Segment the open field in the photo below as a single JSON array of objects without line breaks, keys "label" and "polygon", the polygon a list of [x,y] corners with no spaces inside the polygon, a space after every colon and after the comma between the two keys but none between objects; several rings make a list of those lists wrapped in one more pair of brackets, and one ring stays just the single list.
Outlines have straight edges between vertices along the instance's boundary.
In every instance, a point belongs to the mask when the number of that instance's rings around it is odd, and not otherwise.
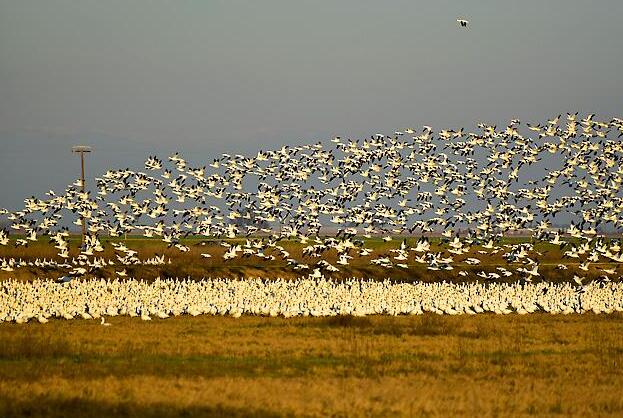
[{"label": "open field", "polygon": [[[101,326],[97,320],[52,320],[48,323],[0,324],[0,416],[69,417],[123,416],[128,417],[193,416],[241,417],[318,416],[422,416],[431,417],[464,416],[623,416],[623,313],[602,315],[586,314],[475,315],[441,316],[428,313],[415,316],[344,316],[317,318],[278,318],[244,315],[239,318],[218,315],[180,316],[147,322],[124,316],[106,317],[111,326]],[[221,257],[225,250],[218,242],[195,238],[182,241],[191,250],[183,254],[159,241],[130,237],[124,244],[137,251],[141,260],[164,254],[170,265],[112,265],[89,276],[116,278],[116,271],[126,269],[128,277],[149,281],[159,277],[296,278],[308,273],[293,270],[282,257],[270,262],[253,257],[224,261]],[[404,281],[476,281],[478,271],[494,271],[497,266],[516,269],[524,264],[509,264],[498,254],[479,255],[483,263],[474,267],[455,261],[453,271],[433,271],[409,260],[409,269],[387,269],[369,264],[370,257],[352,258],[350,266],[340,266],[340,272],[327,275],[336,278],[358,277]],[[541,279],[550,282],[571,281],[579,263],[563,257],[559,246],[537,242],[534,255],[540,266]],[[29,260],[57,258],[56,250],[44,239],[24,247],[0,246],[0,257]],[[64,271],[31,266],[0,273],[0,281],[12,278],[28,281],[38,277],[58,278]],[[366,240],[365,244],[377,256],[400,246],[400,237],[392,241]],[[620,278],[621,267],[602,259],[580,275],[591,279],[599,276],[603,267],[615,268]],[[283,242],[292,257],[313,265],[318,259],[303,257],[301,243]],[[115,252],[103,237],[105,251],[96,256],[115,260]],[[79,256],[79,239],[70,240],[70,258]],[[508,237],[502,244],[517,244],[526,239]],[[432,239],[431,251],[442,251],[438,239]],[[330,263],[337,261],[334,249],[325,258]],[[458,277],[458,269],[470,272],[469,277]],[[559,263],[569,266],[566,271],[555,269]],[[200,253],[212,253],[212,258],[202,258]],[[517,282],[519,274],[505,280]],[[414,245],[416,238],[408,238],[408,245]],[[473,255],[482,248],[473,245]]]},{"label": "open field", "polygon": [[451,317],[426,314],[422,316],[383,317],[279,318],[249,317],[181,317],[147,323],[124,317],[111,318],[112,327],[103,327],[94,321],[53,321],[47,324],[0,324],[0,416],[98,417],[103,416],[275,416],[617,416],[623,415],[623,315],[486,315]]},{"label": "open field", "polygon": [[[307,275],[311,270],[297,271],[287,264],[286,260],[276,254],[276,261],[267,261],[254,256],[225,261],[222,257],[226,249],[219,244],[219,240],[208,240],[200,237],[183,239],[182,243],[191,249],[184,254],[157,239],[130,237],[126,240],[114,238],[113,242],[123,242],[127,247],[138,251],[138,256],[142,261],[160,254],[172,263],[163,265],[117,265],[107,267],[87,277],[116,277],[115,271],[126,270],[129,277],[150,281],[158,277],[190,277],[194,279],[213,277],[242,278],[246,277],[283,278],[294,278]],[[481,271],[490,272],[501,266],[509,268],[501,253],[484,255],[476,253],[481,247],[472,246],[472,252],[456,257],[457,261],[469,257],[481,258],[482,263],[474,266],[458,261],[453,262],[455,269],[451,271],[432,271],[412,260],[408,261],[408,269],[396,268],[388,269],[370,264],[370,259],[384,254],[392,256],[389,250],[398,248],[403,238],[397,237],[388,243],[380,239],[364,239],[365,247],[373,250],[372,256],[354,257],[347,266],[339,266],[341,271],[333,273],[325,272],[325,276],[339,279],[352,277],[375,278],[390,278],[401,281],[473,281],[480,280],[475,274]],[[602,257],[599,262],[591,263],[589,271],[578,271],[578,260],[563,257],[563,250],[557,245],[539,242],[533,246],[539,253],[530,254],[540,265],[539,272],[545,280],[554,282],[571,281],[574,273],[592,280],[603,274],[600,269],[617,267],[618,264]],[[61,262],[56,249],[45,239],[39,239],[26,247],[13,245],[0,247],[0,258],[12,258],[32,261],[45,258]],[[29,280],[39,277],[57,278],[67,272],[61,269],[32,267],[16,269],[12,272],[0,271],[0,280],[10,278]],[[282,245],[294,259],[312,265],[321,259],[302,256],[302,243],[294,241],[282,241]],[[116,261],[114,249],[108,244],[111,238],[101,237],[105,250],[95,256]],[[70,239],[69,260],[79,255],[80,238],[75,236]],[[452,256],[447,250],[447,246],[441,246],[438,238],[431,238],[431,251],[445,251],[445,256]],[[502,245],[530,242],[527,238],[513,237],[502,240]],[[335,265],[338,253],[332,248],[323,259]],[[414,246],[418,238],[407,237],[407,245]],[[555,268],[559,263],[569,266],[568,270],[562,271]],[[462,277],[457,274],[461,269],[471,273],[468,277]],[[225,240],[229,243],[244,243],[245,239]],[[513,282],[521,277],[516,274],[506,280]],[[202,258],[200,253],[211,253],[211,258]],[[525,266],[520,263],[509,265],[515,268]],[[623,274],[619,267],[618,275]],[[574,238],[567,238],[570,243]]]}]

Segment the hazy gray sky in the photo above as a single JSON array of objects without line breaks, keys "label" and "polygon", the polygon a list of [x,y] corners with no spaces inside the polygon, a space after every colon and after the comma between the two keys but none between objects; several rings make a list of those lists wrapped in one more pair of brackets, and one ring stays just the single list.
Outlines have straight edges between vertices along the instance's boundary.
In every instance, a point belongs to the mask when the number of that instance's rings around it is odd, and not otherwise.
[{"label": "hazy gray sky", "polygon": [[[100,175],[105,168],[139,167],[147,155],[156,152],[163,156],[176,149],[200,164],[223,152],[250,153],[261,148],[329,139],[332,135],[359,136],[429,123],[437,128],[472,127],[479,121],[502,123],[513,117],[535,122],[565,111],[595,112],[604,117],[623,114],[623,0],[526,0],[380,1],[376,0],[252,1],[178,1],[0,0],[0,207],[18,209],[24,197],[41,194],[51,188],[61,190],[79,174],[79,161],[68,152],[73,143],[93,144],[95,151],[89,158],[90,175]],[[460,15],[470,20],[469,29],[461,29],[455,21]]]}]

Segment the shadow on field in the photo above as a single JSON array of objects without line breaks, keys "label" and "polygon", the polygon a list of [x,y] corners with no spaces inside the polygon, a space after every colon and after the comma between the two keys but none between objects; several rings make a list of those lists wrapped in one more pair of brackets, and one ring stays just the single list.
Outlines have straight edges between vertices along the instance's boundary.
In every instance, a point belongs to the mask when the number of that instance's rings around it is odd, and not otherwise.
[{"label": "shadow on field", "polygon": [[197,406],[177,407],[164,404],[138,405],[127,402],[112,403],[81,399],[77,397],[65,399],[59,399],[40,396],[25,402],[20,402],[7,399],[0,401],[0,417],[29,417],[68,418],[135,417],[226,417],[266,417],[273,418],[293,415],[279,414],[261,409],[239,408],[233,408],[220,405],[210,406]]},{"label": "shadow on field", "polygon": [[322,318],[317,322],[317,326],[331,328],[348,328],[365,333],[376,335],[386,335],[398,337],[407,336],[456,336],[477,339],[490,337],[494,332],[494,327],[481,323],[474,329],[463,329],[453,318],[430,314],[414,316],[407,324],[403,321],[384,321],[380,323],[368,317],[346,316],[347,315]]},{"label": "shadow on field", "polygon": [[61,358],[71,352],[71,348],[67,340],[49,335],[41,335],[32,332],[28,334],[19,335],[13,338],[7,340],[0,344],[0,360],[17,360],[40,359],[48,359]]}]

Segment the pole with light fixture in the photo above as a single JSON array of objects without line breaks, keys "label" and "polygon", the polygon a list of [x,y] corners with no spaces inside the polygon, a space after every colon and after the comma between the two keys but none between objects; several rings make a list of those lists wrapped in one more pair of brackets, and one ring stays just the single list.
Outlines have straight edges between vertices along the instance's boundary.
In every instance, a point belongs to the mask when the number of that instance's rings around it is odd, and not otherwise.
[{"label": "pole with light fixture", "polygon": [[[84,158],[84,153],[88,153],[92,151],[91,147],[82,145],[72,146],[72,153],[80,153],[81,163],[81,184],[82,192],[85,193],[85,181]],[[82,247],[85,243],[86,229],[86,221],[84,217],[82,217]]]}]

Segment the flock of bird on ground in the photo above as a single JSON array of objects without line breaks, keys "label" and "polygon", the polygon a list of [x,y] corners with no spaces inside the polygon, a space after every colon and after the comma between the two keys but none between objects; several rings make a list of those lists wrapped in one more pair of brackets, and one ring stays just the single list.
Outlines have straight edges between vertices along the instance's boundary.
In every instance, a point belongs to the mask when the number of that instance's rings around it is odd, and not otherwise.
[{"label": "flock of bird on ground", "polygon": [[387,280],[383,281],[352,279],[340,282],[322,279],[301,278],[296,280],[228,279],[205,279],[198,281],[183,279],[158,279],[150,283],[144,281],[91,279],[59,285],[50,280],[38,280],[27,282],[12,280],[0,282],[0,322],[26,323],[31,320],[45,323],[52,319],[100,319],[102,325],[111,324],[104,318],[122,315],[149,320],[184,315],[226,315],[237,317],[244,315],[280,316],[284,317],[349,315],[360,316],[380,314],[393,315],[433,313],[450,315],[488,313],[500,314],[545,312],[552,314],[591,313],[604,314],[623,311],[623,283],[589,283],[581,293],[570,283],[557,284],[548,282],[522,284],[516,283],[397,283]]},{"label": "flock of bird on ground", "polygon": [[[501,256],[507,265],[476,273],[480,278],[530,281],[541,277],[537,242],[559,246],[564,258],[557,268],[566,269],[572,264],[576,284],[582,286],[587,271],[598,272],[602,283],[621,279],[619,266],[623,259],[620,231],[623,221],[623,143],[623,119],[599,120],[592,114],[580,118],[577,113],[558,116],[539,125],[527,125],[527,135],[517,118],[502,128],[479,122],[477,132],[445,129],[435,133],[429,125],[420,129],[406,128],[391,135],[377,134],[361,140],[333,137],[330,148],[320,142],[259,152],[252,156],[223,154],[205,166],[194,167],[176,152],[165,161],[150,155],[142,171],[127,169],[110,170],[96,180],[96,191],[83,191],[81,180],[69,185],[61,195],[50,190],[46,199],[28,198],[22,211],[0,211],[11,222],[10,229],[0,230],[0,246],[25,246],[45,235],[59,252],[57,258],[30,260],[0,257],[0,269],[11,272],[17,268],[33,266],[67,269],[63,282],[88,274],[95,276],[103,267],[114,266],[119,277],[125,277],[125,266],[147,264],[159,265],[171,262],[161,255],[142,260],[128,242],[100,242],[100,236],[118,237],[139,232],[144,237],[161,239],[167,246],[183,253],[190,250],[184,237],[204,236],[219,240],[225,263],[241,257],[262,261],[283,260],[295,270],[317,279],[350,265],[352,259],[360,256],[389,271],[418,265],[430,270],[458,270],[460,277],[474,274],[472,268],[493,255]],[[68,219],[79,225],[86,224],[87,235],[79,254],[70,257]],[[380,252],[366,246],[360,236],[400,242],[392,248]],[[284,241],[300,241],[304,259],[295,259],[283,246]],[[515,244],[503,243],[504,237],[514,233],[528,234],[529,239]],[[108,260],[98,255],[107,244],[113,247],[117,257]],[[395,236],[419,236],[414,246]],[[441,245],[430,245],[432,235],[440,235]],[[204,251],[197,263],[214,255]],[[328,263],[328,254],[335,254],[336,263]],[[12,239],[11,229],[22,234]],[[230,239],[243,238],[244,244]]]}]

